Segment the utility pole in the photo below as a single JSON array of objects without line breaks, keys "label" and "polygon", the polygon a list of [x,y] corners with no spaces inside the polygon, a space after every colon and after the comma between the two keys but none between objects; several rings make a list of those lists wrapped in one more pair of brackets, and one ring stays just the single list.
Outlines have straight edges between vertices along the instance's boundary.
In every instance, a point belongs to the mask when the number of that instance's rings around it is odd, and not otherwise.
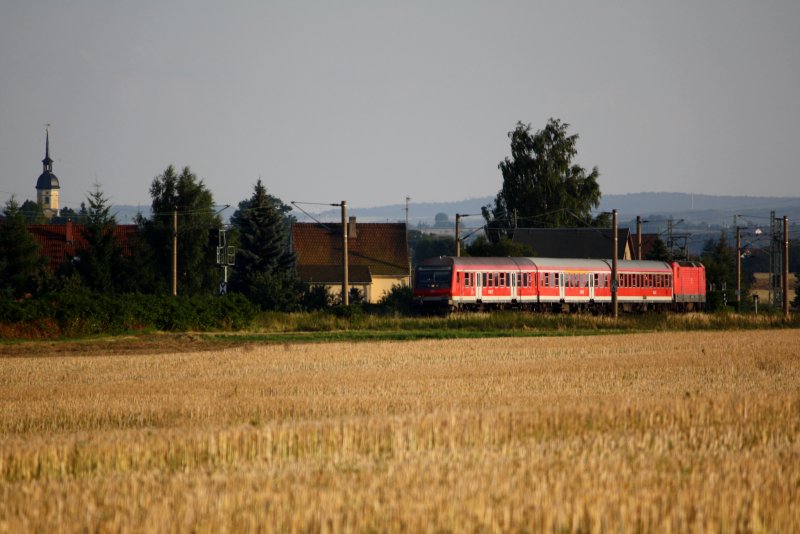
[{"label": "utility pole", "polygon": [[455,237],[456,257],[460,257],[460,222],[462,215],[456,212],[455,219]]},{"label": "utility pole", "polygon": [[173,209],[172,241],[172,295],[177,297],[177,258],[178,254],[177,247],[178,249],[177,230],[177,209]]},{"label": "utility pole", "polygon": [[637,245],[637,260],[642,261],[642,223],[641,216],[637,215],[636,219]]},{"label": "utility pole", "polygon": [[406,242],[408,258],[408,267],[409,285],[411,285],[412,272],[412,268],[411,255],[409,248],[409,206],[411,197],[407,196],[405,199],[406,232]]},{"label": "utility pole", "polygon": [[341,292],[342,292],[342,302],[344,306],[349,306],[349,287],[348,248],[348,230],[347,226],[348,222],[347,217],[347,203],[344,199],[341,203],[342,233],[342,237],[343,257],[342,262],[343,276]]},{"label": "utility pole", "polygon": [[618,304],[617,300],[618,278],[617,272],[618,270],[618,213],[617,209],[612,210],[613,220],[613,248],[611,282],[611,297],[613,318],[618,320]]},{"label": "utility pole", "polygon": [[736,229],[736,243],[737,265],[737,275],[736,284],[737,282],[736,293],[737,302],[736,306],[737,312],[741,312],[741,229],[737,224]]},{"label": "utility pole", "polygon": [[788,226],[788,216],[783,216],[783,239],[784,243],[783,266],[783,313],[785,318],[789,319],[789,306],[788,283],[788,257],[789,249]]}]

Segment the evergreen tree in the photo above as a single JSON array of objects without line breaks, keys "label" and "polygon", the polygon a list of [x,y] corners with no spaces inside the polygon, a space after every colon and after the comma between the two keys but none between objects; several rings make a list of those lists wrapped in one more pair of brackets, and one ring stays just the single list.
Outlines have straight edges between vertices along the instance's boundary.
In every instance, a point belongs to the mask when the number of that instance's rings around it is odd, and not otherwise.
[{"label": "evergreen tree", "polygon": [[243,293],[266,309],[294,309],[299,307],[302,289],[295,275],[295,266],[296,258],[289,245],[291,219],[285,205],[278,199],[269,195],[261,180],[259,179],[250,198],[239,203],[239,208],[231,218],[231,223],[235,230],[238,238],[239,248],[237,252],[236,263],[231,281],[231,289]]},{"label": "evergreen tree", "polygon": [[115,235],[116,221],[114,216],[110,214],[110,206],[99,185],[95,185],[95,189],[87,198],[88,206],[85,217],[84,236],[85,243],[78,249],[75,267],[85,286],[95,291],[103,293],[112,293],[118,290],[121,285],[121,277],[123,273],[123,255],[121,246],[117,241]]},{"label": "evergreen tree", "polygon": [[28,224],[46,224],[48,220],[44,213],[41,205],[36,202],[29,200],[27,200],[18,208]]},{"label": "evergreen tree", "polygon": [[610,221],[606,215],[593,219],[590,211],[599,205],[601,194],[597,180],[600,174],[596,166],[590,173],[572,161],[577,154],[576,146],[579,135],[566,135],[569,125],[551,118],[544,129],[532,134],[531,126],[518,122],[515,130],[507,134],[511,140],[511,158],[506,158],[499,165],[503,178],[503,184],[495,199],[493,208],[483,207],[482,212],[486,222],[487,236],[493,242],[497,242],[503,237],[512,238],[515,218],[522,217],[530,226],[556,228],[591,225],[607,227]]},{"label": "evergreen tree", "polygon": [[736,300],[736,251],[728,245],[724,231],[718,240],[709,240],[705,243],[702,254],[702,259],[706,269],[706,277],[709,288],[707,295],[707,305],[710,310],[721,309],[728,305],[733,304]]},{"label": "evergreen tree", "polygon": [[645,256],[646,260],[658,261],[671,262],[673,257],[667,249],[666,246],[660,237],[656,237],[652,248]]},{"label": "evergreen tree", "polygon": [[222,221],[213,210],[213,196],[200,179],[186,166],[179,175],[171,164],[164,172],[153,180],[150,189],[152,199],[150,219],[138,215],[137,222],[141,228],[145,241],[151,250],[153,262],[152,269],[163,282],[158,284],[159,288],[169,288],[171,284],[172,264],[173,210],[177,210],[178,226],[178,293],[186,295],[213,294],[218,289],[219,271],[216,265],[215,249],[209,238],[212,229],[219,229]]},{"label": "evergreen tree", "polygon": [[32,235],[28,232],[26,219],[13,195],[7,202],[4,210],[5,218],[0,225],[0,295],[4,297],[21,297],[28,293],[34,293],[37,289],[37,280],[45,266],[39,255],[38,245]]}]

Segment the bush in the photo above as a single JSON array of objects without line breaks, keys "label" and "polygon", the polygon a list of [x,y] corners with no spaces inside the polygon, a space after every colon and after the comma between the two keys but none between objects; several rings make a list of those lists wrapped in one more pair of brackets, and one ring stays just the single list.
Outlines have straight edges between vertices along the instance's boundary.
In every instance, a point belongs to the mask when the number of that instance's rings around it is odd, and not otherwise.
[{"label": "bush", "polygon": [[413,293],[411,287],[403,284],[392,286],[391,290],[381,298],[379,304],[386,310],[398,314],[410,314],[413,310]]},{"label": "bush", "polygon": [[51,294],[41,298],[18,301],[3,299],[0,303],[0,323],[4,337],[38,337],[35,332],[48,332],[47,337],[67,336],[72,337],[100,334],[110,334],[151,328],[175,331],[223,329],[241,329],[250,325],[257,314],[257,307],[241,295],[190,297],[175,297],[163,295],[128,294],[116,296],[90,293],[87,289]]}]

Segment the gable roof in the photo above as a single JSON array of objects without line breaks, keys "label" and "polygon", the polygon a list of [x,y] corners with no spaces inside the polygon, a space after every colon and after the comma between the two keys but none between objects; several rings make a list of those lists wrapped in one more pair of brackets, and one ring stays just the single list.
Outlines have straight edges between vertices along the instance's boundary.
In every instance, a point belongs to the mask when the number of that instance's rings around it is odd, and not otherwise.
[{"label": "gable roof", "polygon": [[[512,241],[530,246],[538,257],[593,259],[608,259],[612,256],[613,244],[613,229],[607,228],[516,228]],[[632,249],[630,242],[630,231],[626,228],[620,228],[618,232],[618,259],[631,259]]]},{"label": "gable roof", "polygon": [[[367,266],[372,276],[407,276],[409,267],[406,227],[404,223],[356,223],[356,232],[349,231],[348,240],[348,259],[350,267]],[[297,257],[298,273],[305,266],[340,266],[342,262],[342,223],[294,223],[292,227],[292,247]],[[336,278],[341,282],[341,267]]]},{"label": "gable roof", "polygon": [[[70,220],[65,224],[31,224],[26,227],[39,245],[39,254],[47,259],[50,270],[54,272],[62,265],[66,263],[76,256],[78,251],[87,244],[85,237],[86,229],[84,224],[73,224]],[[114,236],[126,256],[131,254],[131,241],[138,233],[138,225],[116,225],[114,229]]]}]

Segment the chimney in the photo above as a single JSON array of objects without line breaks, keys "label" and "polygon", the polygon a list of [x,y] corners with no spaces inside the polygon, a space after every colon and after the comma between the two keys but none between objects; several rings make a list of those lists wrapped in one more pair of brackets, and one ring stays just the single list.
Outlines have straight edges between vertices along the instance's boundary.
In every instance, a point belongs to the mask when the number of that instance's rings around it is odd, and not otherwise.
[{"label": "chimney", "polygon": [[65,226],[66,226],[65,233],[65,239],[67,243],[72,243],[73,241],[73,224],[71,220],[72,219],[68,219]]},{"label": "chimney", "polygon": [[348,231],[348,237],[349,239],[353,239],[357,238],[357,233],[356,218],[355,216],[351,216],[350,218],[349,216]]}]

